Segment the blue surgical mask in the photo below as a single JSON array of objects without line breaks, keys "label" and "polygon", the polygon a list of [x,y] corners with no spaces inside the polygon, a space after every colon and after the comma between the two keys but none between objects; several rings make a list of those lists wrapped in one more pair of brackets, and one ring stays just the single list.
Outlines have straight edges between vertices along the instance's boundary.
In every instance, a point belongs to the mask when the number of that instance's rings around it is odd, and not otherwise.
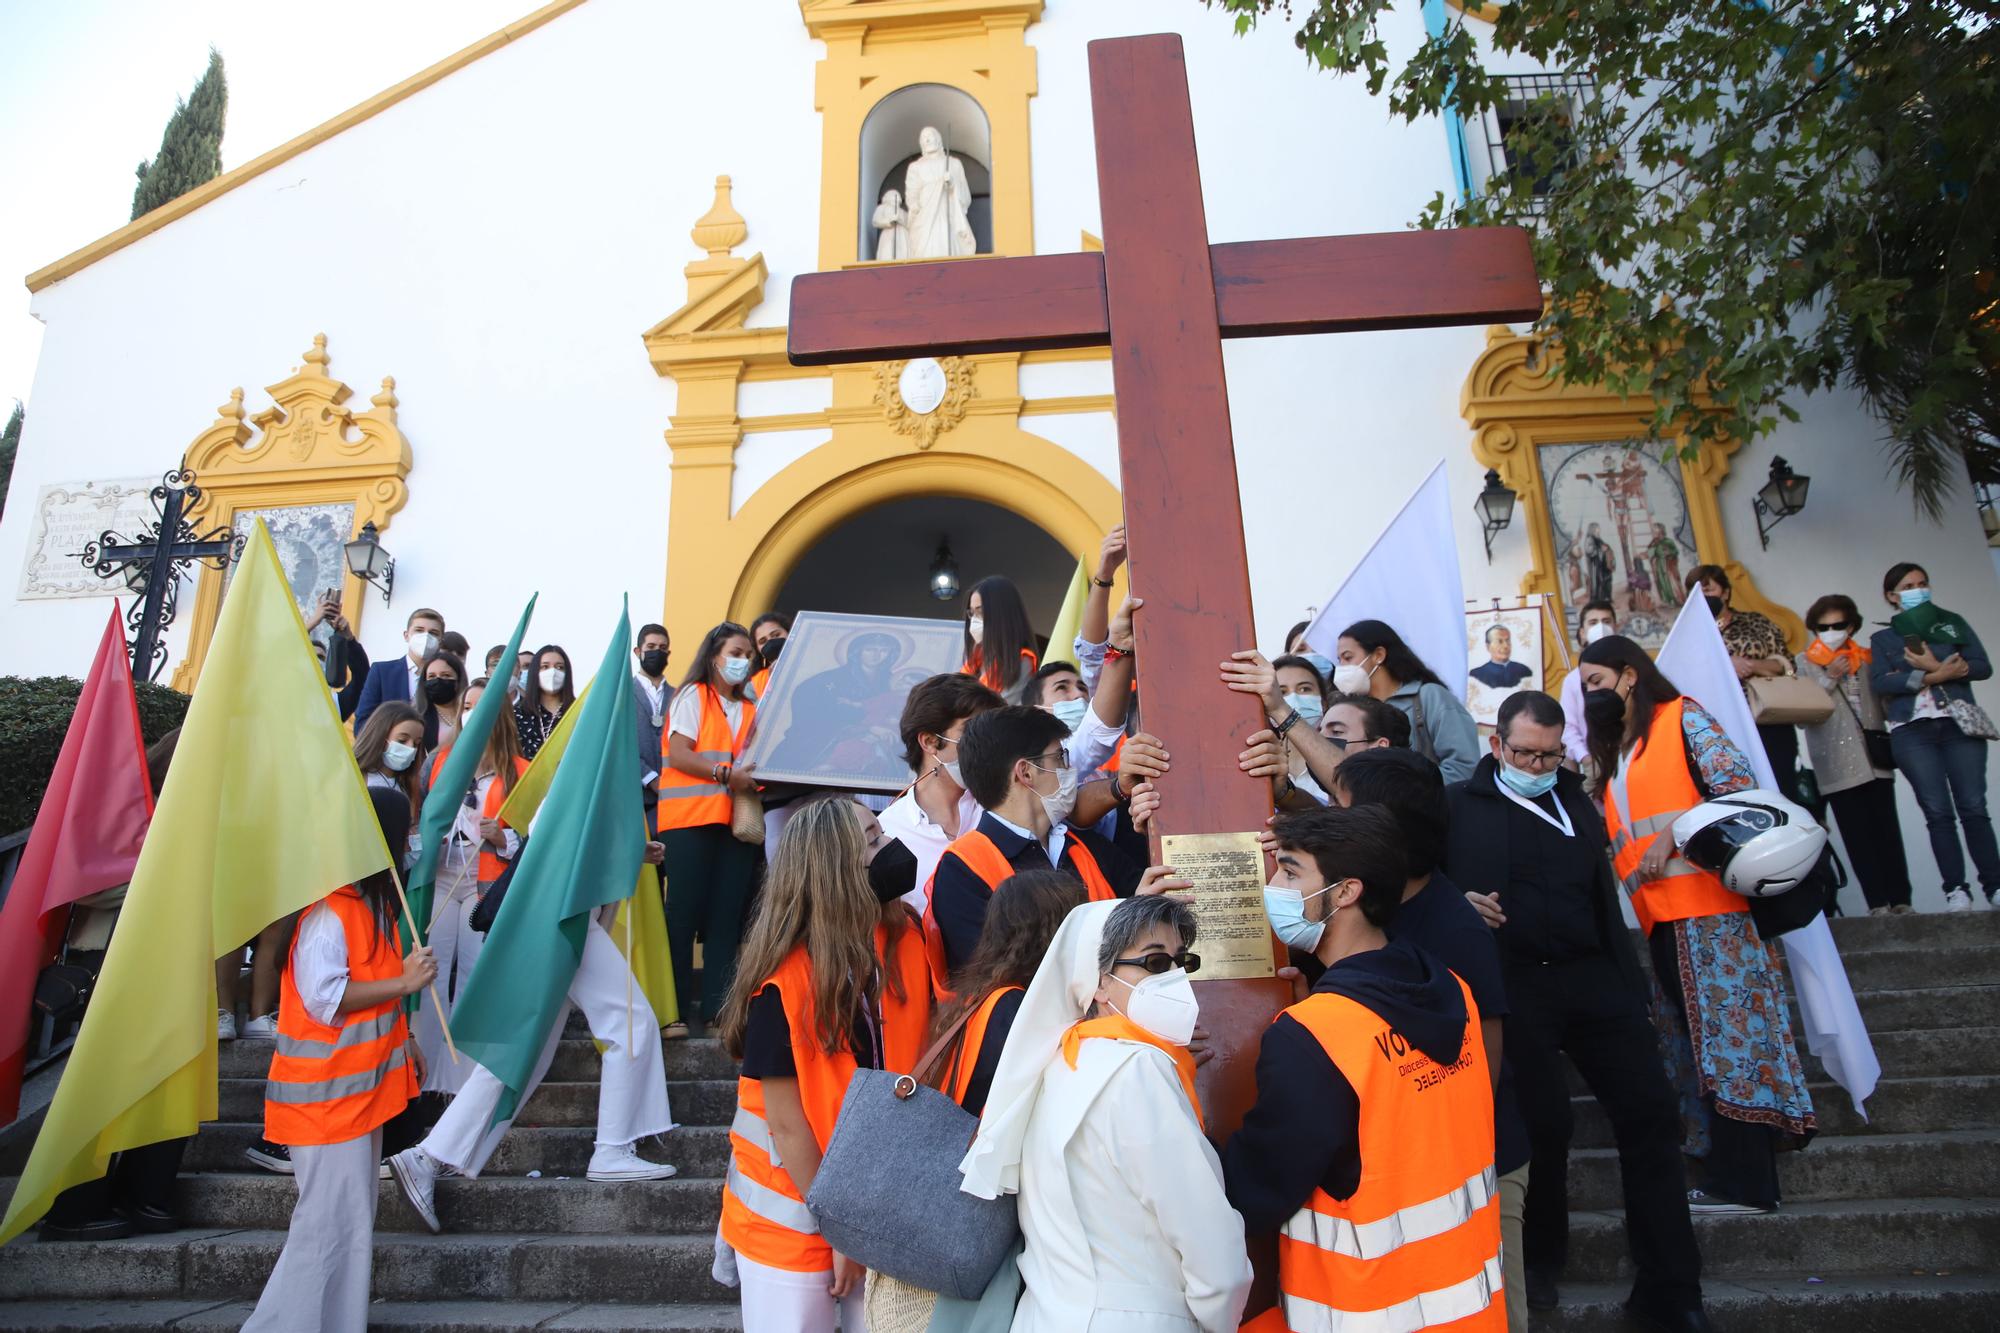
[{"label": "blue surgical mask", "polygon": [[1089,700],[1080,698],[1060,701],[1051,705],[1051,711],[1065,726],[1072,735],[1082,723],[1090,706]]},{"label": "blue surgical mask", "polygon": [[1907,611],[1929,603],[1932,599],[1932,592],[1927,586],[1900,590],[1898,597],[1901,608]]},{"label": "blue surgical mask", "polygon": [[530,673],[529,669],[521,669],[516,676],[516,687],[519,692],[526,693],[529,685]]},{"label": "blue surgical mask", "polygon": [[1331,680],[1337,664],[1331,659],[1321,654],[1314,652],[1303,652],[1298,655],[1313,666],[1319,673],[1323,679]]},{"label": "blue surgical mask", "polygon": [[1310,921],[1305,918],[1304,906],[1309,897],[1317,897],[1337,886],[1329,885],[1308,896],[1296,889],[1267,885],[1263,891],[1264,909],[1272,931],[1286,946],[1305,952],[1311,952],[1316,948],[1328,923],[1339,910],[1337,906],[1325,921]]},{"label": "blue surgical mask", "polygon": [[1286,702],[1299,713],[1307,725],[1316,726],[1323,714],[1323,701],[1319,696],[1310,694],[1286,694]]},{"label": "blue surgical mask", "polygon": [[748,658],[738,657],[722,658],[721,671],[724,678],[731,685],[743,683],[751,675],[752,661]]},{"label": "blue surgical mask", "polygon": [[1512,791],[1526,798],[1536,798],[1549,792],[1557,782],[1560,770],[1552,769],[1546,773],[1530,773],[1503,761],[1499,764],[1499,777]]}]

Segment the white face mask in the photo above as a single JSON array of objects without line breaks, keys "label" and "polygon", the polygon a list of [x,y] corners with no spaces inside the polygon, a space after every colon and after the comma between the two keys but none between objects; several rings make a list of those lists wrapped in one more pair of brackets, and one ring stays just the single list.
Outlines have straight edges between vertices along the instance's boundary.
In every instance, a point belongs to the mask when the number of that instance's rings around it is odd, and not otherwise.
[{"label": "white face mask", "polygon": [[1849,637],[1848,631],[1844,629],[1817,631],[1817,638],[1827,649],[1838,649]]},{"label": "white face mask", "polygon": [[1368,694],[1371,674],[1367,669],[1355,664],[1341,664],[1335,668],[1333,681],[1334,687],[1339,693],[1356,696]]},{"label": "white face mask", "polygon": [[1583,637],[1585,644],[1594,643],[1614,632],[1610,622],[1598,621],[1584,628]]},{"label": "white face mask", "polygon": [[394,772],[405,772],[414,761],[417,753],[415,747],[397,741],[388,741],[385,746],[383,758],[384,766]]},{"label": "white face mask", "polygon": [[969,618],[967,622],[968,633],[974,644],[979,645],[983,643],[984,621],[982,617],[973,616]]},{"label": "white face mask", "polygon": [[959,761],[950,761],[940,760],[940,766],[948,775],[953,783],[963,788],[964,784]]},{"label": "white face mask", "polygon": [[1063,824],[1072,812],[1078,788],[1078,775],[1073,767],[1066,766],[1058,770],[1059,784],[1056,793],[1045,795],[1037,793],[1052,826]]},{"label": "white face mask", "polygon": [[1150,975],[1135,985],[1111,973],[1112,979],[1127,987],[1132,992],[1127,1008],[1119,1012],[1141,1028],[1177,1046],[1186,1046],[1191,1039],[1198,1020],[1199,1008],[1188,973],[1178,966],[1163,973]]},{"label": "white face mask", "polygon": [[727,683],[734,685],[743,683],[751,674],[751,662],[749,658],[739,657],[723,658],[720,664],[721,674]]},{"label": "white face mask", "polygon": [[426,658],[437,648],[439,641],[438,637],[426,631],[412,631],[406,637],[407,646],[412,657],[420,660]]},{"label": "white face mask", "polygon": [[538,679],[542,690],[549,693],[560,693],[567,679],[565,672],[559,668],[548,668],[540,671]]},{"label": "white face mask", "polygon": [[1059,701],[1051,705],[1051,713],[1062,721],[1070,733],[1074,734],[1083,721],[1090,706],[1088,699],[1077,699]]}]

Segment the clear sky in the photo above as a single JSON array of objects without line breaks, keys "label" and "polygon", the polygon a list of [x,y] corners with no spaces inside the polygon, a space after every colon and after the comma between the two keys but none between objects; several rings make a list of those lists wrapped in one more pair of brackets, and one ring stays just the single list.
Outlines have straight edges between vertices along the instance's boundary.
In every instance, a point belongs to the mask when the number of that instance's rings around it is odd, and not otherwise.
[{"label": "clear sky", "polygon": [[214,0],[0,0],[0,417],[20,398],[33,411],[31,389],[43,326],[30,315],[24,276],[128,222],[137,163],[154,155],[177,99],[188,94],[204,70],[211,44],[224,56],[230,96],[222,156],[225,171],[268,150],[539,7],[538,0]]}]

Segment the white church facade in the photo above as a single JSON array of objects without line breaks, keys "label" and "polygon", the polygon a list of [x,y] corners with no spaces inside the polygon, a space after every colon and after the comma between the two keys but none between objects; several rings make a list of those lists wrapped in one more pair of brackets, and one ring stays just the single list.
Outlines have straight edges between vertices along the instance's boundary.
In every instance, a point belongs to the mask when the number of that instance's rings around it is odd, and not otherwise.
[{"label": "white church facade", "polygon": [[[395,88],[28,277],[46,331],[0,541],[0,674],[82,674],[107,612],[107,591],[74,559],[79,537],[144,512],[135,494],[184,461],[199,477],[203,530],[263,515],[278,533],[302,601],[336,584],[370,655],[395,654],[407,612],[434,606],[481,651],[503,638],[530,592],[542,594],[532,637],[590,656],[629,593],[635,622],[659,618],[685,653],[710,624],[775,608],[956,616],[926,592],[941,547],[971,582],[1009,572],[1046,631],[1075,565],[1120,517],[1111,365],[1103,348],[821,368],[792,367],[785,356],[788,295],[795,276],[935,254],[1030,255],[1094,248],[1099,218],[1086,47],[1093,39],[1170,29],[1183,36],[1211,241],[1399,230],[1498,148],[1490,126],[1396,123],[1362,85],[1311,68],[1276,21],[1246,37],[1195,0],[557,0]],[[1802,420],[1741,448],[1668,463],[1642,439],[1649,406],[1543,377],[1518,329],[1468,328],[1232,341],[1225,356],[1259,641],[1268,650],[1328,595],[1407,496],[1443,460],[1468,599],[1546,594],[1569,616],[1594,584],[1582,550],[1595,524],[1623,610],[1666,624],[1681,594],[1671,580],[1698,562],[1729,568],[1742,606],[1771,613],[1802,643],[1801,611],[1821,593],[1847,592],[1872,616],[1884,569],[1904,558],[1926,565],[1941,602],[2000,636],[2000,582],[1969,495],[1939,526],[1918,518],[1886,477],[1877,422],[1843,394],[1799,401]],[[222,574],[204,569],[182,593],[161,680],[192,687],[224,588]],[[1761,541],[1752,500],[1780,455],[1813,479],[1808,506]],[[369,522],[396,561],[392,600],[342,573],[331,553]],[[1490,468],[1519,496],[1511,526],[1487,539],[1474,506]],[[1905,796],[1903,816],[1921,904],[1938,900],[1920,818]],[[1401,9],[1384,18],[1392,44],[1414,46],[1422,19]]]}]

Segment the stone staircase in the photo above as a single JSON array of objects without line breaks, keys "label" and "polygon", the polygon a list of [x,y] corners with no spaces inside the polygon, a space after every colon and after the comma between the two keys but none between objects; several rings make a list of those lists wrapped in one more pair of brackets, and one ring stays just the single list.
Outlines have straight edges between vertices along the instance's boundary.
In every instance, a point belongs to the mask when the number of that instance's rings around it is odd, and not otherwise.
[{"label": "stone staircase", "polygon": [[[1835,1086],[1814,1079],[1822,1133],[1809,1149],[1782,1162],[1786,1204],[1777,1216],[1698,1219],[1711,1312],[1725,1333],[2000,1330],[2000,913],[1840,921],[1834,926],[1885,1070],[1866,1125]],[[733,1294],[708,1277],[733,1100],[733,1067],[712,1040],[667,1044],[674,1114],[684,1127],[647,1152],[680,1166],[676,1180],[599,1185],[582,1179],[595,1121],[597,1054],[575,1031],[481,1181],[441,1180],[437,1196],[446,1234],[429,1236],[389,1181],[382,1184],[375,1253],[373,1328],[407,1333],[513,1329],[683,1331],[739,1329]],[[0,1330],[235,1329],[247,1315],[282,1245],[294,1191],[290,1179],[254,1170],[240,1152],[257,1134],[268,1042],[242,1040],[222,1048],[221,1120],[206,1127],[188,1152],[181,1202],[189,1229],[172,1235],[90,1244],[42,1245],[31,1234],[0,1251]],[[1572,1262],[1561,1311],[1536,1317],[1537,1333],[1618,1328],[1629,1277],[1608,1123],[1578,1087]],[[19,1171],[19,1152],[0,1156],[0,1171]]]}]

